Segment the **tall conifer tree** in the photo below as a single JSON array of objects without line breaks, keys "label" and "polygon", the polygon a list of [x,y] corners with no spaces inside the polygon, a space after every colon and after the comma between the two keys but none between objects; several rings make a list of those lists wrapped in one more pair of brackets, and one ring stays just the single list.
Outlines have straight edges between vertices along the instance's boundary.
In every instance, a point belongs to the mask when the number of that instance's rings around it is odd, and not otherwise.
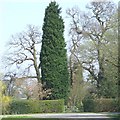
[{"label": "tall conifer tree", "polygon": [[41,54],[40,52],[41,69],[42,81],[47,89],[50,88],[52,89],[52,94],[50,95],[50,99],[62,99],[62,98],[66,99],[68,95],[69,87],[69,76],[67,62],[67,57],[66,52],[67,52],[65,48],[66,46],[64,38],[64,23],[62,17],[60,16],[61,10],[62,9],[58,7],[60,6],[55,2],[51,2],[47,8],[46,7],[45,13],[44,22],[42,30],[43,30],[42,43]]}]

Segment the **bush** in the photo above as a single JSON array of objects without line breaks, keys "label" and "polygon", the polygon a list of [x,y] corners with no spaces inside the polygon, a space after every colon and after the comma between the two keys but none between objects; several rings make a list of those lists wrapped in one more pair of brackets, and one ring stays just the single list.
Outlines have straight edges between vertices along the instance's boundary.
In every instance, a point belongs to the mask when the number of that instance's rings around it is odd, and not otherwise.
[{"label": "bush", "polygon": [[56,113],[60,113],[64,111],[64,100],[39,100],[41,101],[35,100],[13,100],[10,105],[9,110],[9,114],[21,114],[36,113],[54,113],[52,112]]},{"label": "bush", "polygon": [[11,102],[11,97],[4,95],[4,91],[6,90],[6,87],[4,83],[0,80],[0,112],[3,114],[7,114],[8,112],[9,103]]},{"label": "bush", "polygon": [[[24,112],[24,114],[32,112],[31,111],[32,106],[30,107],[29,101],[25,100],[13,100],[10,105],[9,109],[9,113],[12,114],[23,114]],[[36,102],[35,101],[35,103],[36,103]]]},{"label": "bush", "polygon": [[118,110],[118,101],[115,99],[111,99],[113,98],[109,99],[102,98],[100,99],[87,99],[83,101],[84,109],[85,112],[117,112]]},{"label": "bush", "polygon": [[117,112],[118,108],[118,101],[115,99],[110,98],[112,99],[102,99],[104,98],[95,100],[95,102],[94,111],[99,112]]},{"label": "bush", "polygon": [[63,112],[68,113],[77,113],[84,112],[83,104],[82,103],[76,106],[65,106],[65,111]]},{"label": "bush", "polygon": [[84,113],[85,112],[94,112],[94,100],[92,99],[85,99],[83,102]]},{"label": "bush", "polygon": [[80,112],[78,108],[75,106],[69,106],[71,107],[65,106],[65,111],[63,112],[68,113],[76,113]]},{"label": "bush", "polygon": [[64,100],[45,100],[47,101],[43,101],[39,102],[40,111],[43,113],[60,113],[64,111]]}]

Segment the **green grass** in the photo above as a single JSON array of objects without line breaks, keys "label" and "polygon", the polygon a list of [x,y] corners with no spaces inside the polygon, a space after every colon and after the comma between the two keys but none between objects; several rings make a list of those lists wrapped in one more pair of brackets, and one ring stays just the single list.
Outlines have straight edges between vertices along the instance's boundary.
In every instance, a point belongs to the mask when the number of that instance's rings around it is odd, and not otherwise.
[{"label": "green grass", "polygon": [[33,118],[29,116],[8,116],[10,117],[6,117],[9,118]]},{"label": "green grass", "polygon": [[58,118],[20,118],[22,117],[18,118],[12,117],[14,118],[4,118],[1,120],[61,120]]},{"label": "green grass", "polygon": [[[3,117],[2,120],[61,120],[61,118],[34,118],[30,116],[16,116],[12,115],[12,116]],[[62,120],[63,120],[63,119],[62,118]],[[64,120],[65,120],[65,119],[64,118]],[[68,120],[68,119],[67,118],[67,120]]]},{"label": "green grass", "polygon": [[53,118],[4,118],[1,120],[61,120],[59,119],[55,118],[57,119]]},{"label": "green grass", "polygon": [[120,114],[114,114],[112,115],[108,115],[109,117],[114,118],[119,118],[120,120]]},{"label": "green grass", "polygon": [[24,116],[13,116],[15,115],[11,116],[3,117],[2,120],[21,120],[22,118],[22,120],[27,118],[30,119],[33,117],[27,116],[22,115]]},{"label": "green grass", "polygon": [[[76,118],[72,119],[68,119],[60,118],[4,118],[1,120],[77,120]],[[109,119],[104,119],[105,120],[120,120],[119,118],[111,118]],[[84,120],[99,120],[97,119],[99,118],[91,119],[93,118],[88,119],[90,118]],[[83,120],[84,119],[77,119],[79,120]],[[102,120],[103,120],[103,119],[102,119]]]}]

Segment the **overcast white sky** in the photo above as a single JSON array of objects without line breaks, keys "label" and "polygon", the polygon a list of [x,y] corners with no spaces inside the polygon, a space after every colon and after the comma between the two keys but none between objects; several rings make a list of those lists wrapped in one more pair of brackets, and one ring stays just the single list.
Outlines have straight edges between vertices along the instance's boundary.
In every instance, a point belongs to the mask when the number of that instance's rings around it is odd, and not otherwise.
[{"label": "overcast white sky", "polygon": [[[13,35],[22,31],[25,30],[27,24],[31,24],[40,26],[42,27],[44,15],[45,9],[52,0],[1,0],[0,3],[0,38],[0,65],[1,63],[1,59],[6,49],[6,46],[5,46],[9,40],[11,35]],[[77,6],[82,10],[83,10],[86,4],[90,2],[90,0],[56,0],[56,1],[62,9],[62,16],[65,21],[66,19],[66,9],[68,8],[72,8],[73,6]],[[118,0],[113,0],[117,3]],[[0,70],[1,72],[1,67]]]}]

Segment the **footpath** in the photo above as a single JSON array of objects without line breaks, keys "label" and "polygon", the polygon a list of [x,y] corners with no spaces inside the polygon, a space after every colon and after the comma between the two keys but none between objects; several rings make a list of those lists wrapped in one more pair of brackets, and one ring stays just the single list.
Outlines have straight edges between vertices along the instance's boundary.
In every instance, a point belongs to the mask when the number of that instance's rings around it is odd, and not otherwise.
[{"label": "footpath", "polygon": [[[115,119],[116,120],[120,120],[120,118],[116,118],[116,119],[113,117],[116,115],[120,115],[120,113],[60,113],[56,114],[55,112],[55,114],[51,113],[46,113],[48,114],[24,114],[14,115],[14,119],[16,116],[16,119],[19,115],[19,117],[22,116],[20,117],[26,116],[32,118],[61,118],[58,120],[62,120],[63,118],[63,120],[68,119],[77,120],[75,119],[80,120],[114,120]],[[1,117],[5,117],[3,118],[10,117],[10,119],[13,115],[3,115],[5,116],[0,116]]]}]

